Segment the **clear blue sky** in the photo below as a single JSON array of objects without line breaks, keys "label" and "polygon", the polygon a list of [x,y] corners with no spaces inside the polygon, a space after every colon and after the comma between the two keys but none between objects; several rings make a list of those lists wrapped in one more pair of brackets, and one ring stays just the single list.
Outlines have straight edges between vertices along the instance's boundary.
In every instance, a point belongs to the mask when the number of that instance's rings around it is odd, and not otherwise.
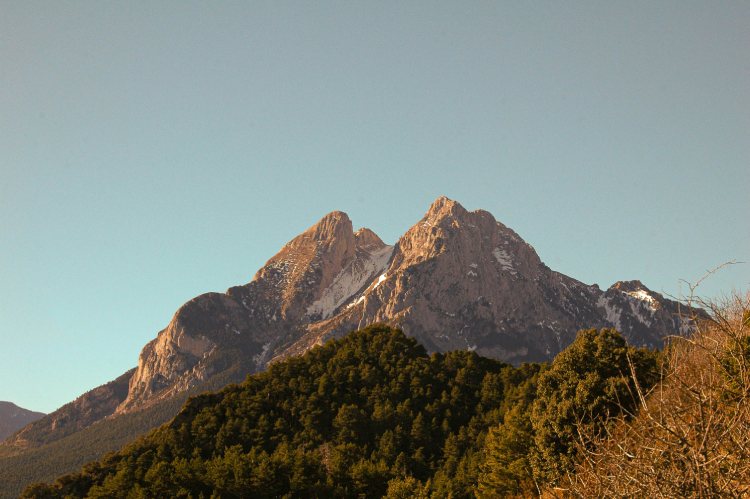
[{"label": "clear blue sky", "polygon": [[[390,243],[420,218],[434,198],[444,193],[470,209],[485,208],[531,243],[549,267],[605,288],[620,279],[640,279],[654,290],[679,295],[679,279],[695,280],[709,268],[731,259],[750,261],[750,57],[750,2],[232,2],[82,2],[0,1],[0,399],[47,412],[134,366],[141,347],[166,325],[179,305],[198,294],[244,283],[283,244],[332,209],[347,211],[356,226],[369,226]],[[706,296],[750,287],[750,263],[722,271],[701,288]]]}]

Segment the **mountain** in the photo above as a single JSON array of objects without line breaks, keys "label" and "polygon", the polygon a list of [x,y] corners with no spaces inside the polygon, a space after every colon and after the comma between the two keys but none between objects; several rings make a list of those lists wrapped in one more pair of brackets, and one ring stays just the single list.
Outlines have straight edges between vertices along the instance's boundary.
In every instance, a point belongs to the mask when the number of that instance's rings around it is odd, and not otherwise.
[{"label": "mountain", "polygon": [[484,356],[512,363],[549,360],[573,341],[577,330],[594,327],[616,327],[632,345],[660,347],[665,336],[688,331],[692,326],[685,307],[648,289],[638,281],[620,281],[605,291],[549,269],[521,237],[482,209],[470,212],[454,201],[441,196],[430,206],[428,212],[391,247],[368,228],[355,231],[347,214],[335,210],[286,245],[255,274],[250,283],[230,288],[226,293],[206,293],[191,300],[177,310],[169,324],[141,351],[137,367],[112,382],[90,392],[16,434],[5,444],[15,450],[44,445],[101,420],[111,420],[167,401],[178,395],[240,381],[248,374],[265,369],[269,363],[304,353],[315,345],[378,321],[398,327],[432,351],[471,350]]},{"label": "mountain", "polygon": [[576,331],[586,327],[617,327],[632,344],[659,347],[664,336],[688,327],[679,314],[679,305],[653,292],[638,281],[619,282],[605,292],[547,268],[530,245],[484,210],[469,212],[458,203],[442,196],[433,203],[426,215],[391,247],[369,229],[354,230],[346,213],[334,211],[287,244],[259,270],[249,284],[231,288],[225,293],[209,293],[196,297],[179,309],[168,326],[142,350],[138,366],[130,379],[127,395],[114,411],[116,415],[141,408],[200,384],[234,366],[227,358],[242,358],[242,375],[263,369],[269,361],[300,354],[314,345],[378,321],[396,325],[434,351],[475,350],[481,355],[513,363],[548,360],[573,341]]},{"label": "mountain", "polygon": [[28,410],[20,407],[10,402],[0,401],[0,442],[16,431],[30,423],[43,417],[43,413]]}]

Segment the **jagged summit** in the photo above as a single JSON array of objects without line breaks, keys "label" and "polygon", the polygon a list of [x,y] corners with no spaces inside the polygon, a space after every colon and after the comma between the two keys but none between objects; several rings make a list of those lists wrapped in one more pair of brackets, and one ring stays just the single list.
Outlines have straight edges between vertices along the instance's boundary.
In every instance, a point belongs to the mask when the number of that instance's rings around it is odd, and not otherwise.
[{"label": "jagged summit", "polygon": [[379,248],[385,246],[385,244],[378,235],[368,228],[363,227],[357,230],[354,235],[356,242],[358,248],[367,249],[373,248],[371,249]]},{"label": "jagged summit", "polygon": [[627,281],[617,281],[610,287],[624,292],[631,292],[644,291],[650,294],[651,290],[646,287],[640,280],[631,280]]},{"label": "jagged summit", "polygon": [[658,309],[664,299],[664,297],[654,292],[647,287],[639,280],[633,280],[629,281],[619,281],[613,284],[608,291],[618,291],[630,297],[645,303],[652,308]]},{"label": "jagged summit", "polygon": [[347,214],[340,211],[334,211],[327,214],[305,232],[303,235],[310,233],[313,239],[320,241],[327,241],[333,238],[344,236],[348,236],[352,231],[352,223]]},{"label": "jagged summit", "polygon": [[512,230],[499,221],[488,211],[481,209],[470,211],[466,210],[460,203],[445,196],[440,196],[432,203],[423,218],[413,227],[421,227],[428,228],[434,226],[439,226],[445,228],[475,228],[479,227],[484,232],[492,231],[489,225],[494,224],[503,231],[507,232],[509,237],[518,241],[522,241],[520,237]]},{"label": "jagged summit", "polygon": [[354,296],[327,321],[308,325],[308,333],[279,357],[298,353],[329,338],[374,322],[387,322],[401,327],[435,352],[467,347],[484,355],[514,362],[549,359],[571,342],[577,330],[584,327],[617,327],[635,343],[656,346],[665,332],[679,327],[681,319],[675,317],[676,308],[671,306],[663,310],[659,304],[641,310],[641,303],[651,304],[651,292],[634,285],[633,292],[603,291],[551,270],[541,260],[533,248],[516,233],[484,210],[468,211],[455,201],[443,196],[433,202],[424,217],[408,230],[397,242],[389,264],[382,274]]},{"label": "jagged summit", "polygon": [[440,196],[432,203],[422,219],[415,225],[424,227],[437,226],[450,227],[451,225],[456,228],[462,225],[472,225],[480,221],[484,224],[496,223],[504,226],[498,222],[490,212],[479,209],[473,211],[469,211],[463,207],[460,203],[445,196]]},{"label": "jagged summit", "polygon": [[448,216],[460,217],[469,212],[459,203],[445,196],[440,196],[430,206],[425,216],[425,219],[432,219],[432,220]]},{"label": "jagged summit", "polygon": [[345,212],[335,211],[326,215],[316,223],[284,245],[278,253],[268,260],[264,266],[256,273],[255,280],[266,278],[278,273],[277,270],[288,271],[301,270],[305,265],[309,265],[314,259],[326,253],[330,260],[337,258],[345,258],[354,252],[355,240],[351,221]]},{"label": "jagged summit", "polygon": [[484,218],[495,220],[494,216],[486,210],[480,209],[469,211],[457,201],[442,195],[437,198],[433,201],[425,215],[424,219],[433,219],[445,217],[462,218],[470,214]]},{"label": "jagged summit", "polygon": [[[446,258],[453,260],[456,265],[462,266],[473,265],[473,271],[462,274],[470,276],[479,275],[476,270],[480,263],[499,265],[506,273],[517,274],[520,268],[538,265],[540,261],[534,250],[513,231],[495,219],[490,212],[482,210],[468,211],[457,202],[442,196],[434,201],[423,218],[413,226],[399,239],[394,260],[404,265],[412,265],[447,254]],[[495,275],[491,272],[484,272],[486,276]]]}]

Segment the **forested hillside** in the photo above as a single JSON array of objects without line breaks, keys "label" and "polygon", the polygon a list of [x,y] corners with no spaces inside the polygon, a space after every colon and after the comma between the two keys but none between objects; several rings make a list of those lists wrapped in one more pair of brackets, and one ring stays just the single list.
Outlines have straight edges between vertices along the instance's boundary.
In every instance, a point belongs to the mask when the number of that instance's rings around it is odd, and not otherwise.
[{"label": "forested hillside", "polygon": [[632,388],[629,359],[645,387],[655,381],[656,363],[655,354],[627,347],[623,339],[612,330],[582,332],[574,344],[549,367],[538,364],[515,367],[465,351],[428,355],[424,348],[398,330],[376,325],[316,348],[301,357],[289,359],[220,392],[191,398],[173,421],[127,447],[49,485],[38,484],[26,490],[25,497],[312,497],[384,497],[463,497],[527,490],[544,480],[553,481],[568,469],[575,453],[572,429],[576,421],[600,422],[604,415],[615,413]]}]

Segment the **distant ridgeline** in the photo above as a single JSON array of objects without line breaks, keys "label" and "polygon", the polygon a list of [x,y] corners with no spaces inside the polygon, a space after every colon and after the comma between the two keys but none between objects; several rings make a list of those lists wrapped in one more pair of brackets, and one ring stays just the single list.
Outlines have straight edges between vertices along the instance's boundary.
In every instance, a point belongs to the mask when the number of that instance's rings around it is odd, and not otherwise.
[{"label": "distant ridgeline", "polygon": [[466,351],[428,354],[422,346],[398,330],[376,324],[314,348],[303,355],[270,365],[268,370],[215,393],[191,397],[173,420],[115,453],[84,466],[80,472],[61,477],[52,485],[37,484],[27,488],[22,497],[383,497],[470,497],[475,493],[489,496],[512,491],[532,490],[534,481],[553,480],[568,468],[573,450],[573,425],[578,421],[599,422],[603,416],[628,407],[628,393],[633,389],[630,362],[645,388],[656,382],[656,354],[630,347],[614,330],[587,330],[551,364],[527,364],[516,367]]},{"label": "distant ridgeline", "polygon": [[5,401],[0,401],[0,442],[16,431],[30,423],[43,417],[43,413],[28,410],[20,407],[13,403]]}]

